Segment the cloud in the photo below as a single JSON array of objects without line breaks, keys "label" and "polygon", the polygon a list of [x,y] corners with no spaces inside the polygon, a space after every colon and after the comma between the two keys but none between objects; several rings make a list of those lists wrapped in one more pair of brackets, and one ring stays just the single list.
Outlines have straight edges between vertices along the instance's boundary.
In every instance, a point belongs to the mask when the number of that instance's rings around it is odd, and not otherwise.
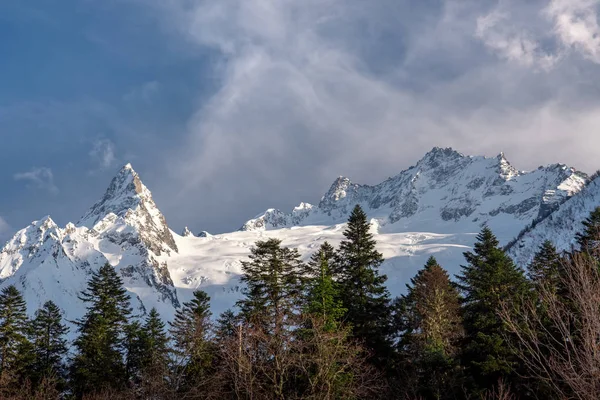
[{"label": "cloud", "polygon": [[17,181],[23,181],[27,182],[30,187],[38,189],[47,191],[52,194],[55,195],[59,193],[59,189],[57,187],[54,183],[54,176],[52,171],[50,168],[43,167],[39,168],[34,168],[27,172],[16,173],[13,177]]},{"label": "cloud", "polygon": [[598,23],[598,9],[600,4],[600,0],[552,0],[544,12],[554,21],[554,29],[556,34],[564,45],[580,52],[587,58],[596,63],[600,63],[600,27]]},{"label": "cloud", "polygon": [[492,155],[504,150],[518,169],[529,169],[559,160],[589,171],[597,169],[595,157],[581,157],[600,144],[595,125],[600,115],[600,75],[593,64],[570,51],[547,11],[549,1],[477,1],[341,0],[272,1],[262,0],[185,1],[171,0],[152,3],[171,33],[171,40],[184,42],[201,53],[212,51],[218,85],[213,93],[198,92],[198,107],[188,124],[188,140],[166,156],[173,178],[165,192],[175,193],[184,184],[187,192],[169,197],[177,209],[199,207],[224,211],[203,217],[218,225],[238,223],[266,207],[288,207],[301,200],[316,201],[336,176],[345,174],[358,182],[375,183],[409,166],[433,146],[452,146],[465,153]]},{"label": "cloud", "polygon": [[507,61],[514,62],[522,66],[540,68],[544,70],[550,70],[560,60],[561,56],[559,53],[552,53],[546,52],[541,48],[539,43],[533,35],[525,30],[519,28],[512,23],[510,14],[497,8],[488,14],[480,17],[477,20],[476,36],[490,49]]},{"label": "cloud", "polygon": [[[598,12],[600,0],[546,0],[544,5],[538,1],[532,1],[533,6],[523,6],[524,2],[519,2],[512,0],[502,0],[490,12],[478,18],[476,34],[488,48],[507,60],[526,66],[539,67],[546,70],[553,68],[564,57],[566,52],[572,51],[595,63],[600,63],[600,26],[598,22]],[[543,48],[542,43],[551,43],[549,50]]]},{"label": "cloud", "polygon": [[114,143],[110,140],[105,138],[100,138],[93,143],[93,147],[89,154],[93,162],[98,170],[104,170],[110,168],[114,166],[117,160],[115,153],[115,147]]}]

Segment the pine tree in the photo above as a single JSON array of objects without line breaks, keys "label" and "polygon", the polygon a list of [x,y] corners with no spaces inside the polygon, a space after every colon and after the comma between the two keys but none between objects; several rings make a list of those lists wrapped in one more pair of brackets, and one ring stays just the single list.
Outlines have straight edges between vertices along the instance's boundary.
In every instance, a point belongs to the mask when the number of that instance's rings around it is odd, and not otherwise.
[{"label": "pine tree", "polygon": [[590,213],[590,216],[583,222],[584,228],[583,232],[576,234],[576,241],[581,251],[596,255],[597,255],[600,250],[600,206]]},{"label": "pine tree", "polygon": [[64,388],[66,373],[66,366],[64,360],[67,353],[67,340],[65,336],[70,329],[64,325],[62,321],[61,311],[57,305],[51,301],[47,301],[40,309],[36,311],[34,319],[30,323],[29,334],[34,357],[33,362],[30,368],[30,374],[34,387],[40,384],[44,379],[57,381],[59,388]]},{"label": "pine tree", "polygon": [[135,386],[139,385],[142,379],[143,361],[145,357],[145,349],[144,345],[145,333],[139,321],[133,321],[125,326],[124,330],[125,332],[124,348],[125,358],[125,367],[128,384]]},{"label": "pine tree", "polygon": [[15,286],[11,285],[3,289],[0,293],[0,382],[12,385],[25,377],[26,369],[31,361],[31,344],[28,340],[27,336],[28,330],[28,320],[26,310],[26,304],[21,294]]},{"label": "pine tree", "polygon": [[177,310],[174,320],[170,325],[170,332],[174,343],[175,353],[178,357],[180,365],[178,374],[183,377],[185,383],[179,390],[197,389],[202,385],[211,371],[214,355],[214,351],[210,336],[211,326],[210,298],[203,290],[198,290],[193,293],[194,298],[190,301],[183,304],[182,308]]},{"label": "pine tree", "polygon": [[353,328],[353,335],[364,342],[368,348],[374,352],[374,361],[382,366],[389,357],[392,347],[390,342],[391,326],[391,319],[390,296],[385,284],[387,277],[379,274],[378,269],[383,262],[382,254],[376,250],[376,243],[370,230],[366,215],[358,204],[353,210],[349,218],[347,228],[343,233],[346,238],[340,244],[337,256],[335,276],[339,277],[341,301],[347,311],[345,319]]},{"label": "pine tree", "polygon": [[338,325],[346,310],[339,299],[338,283],[334,282],[331,270],[331,263],[333,262],[335,254],[334,248],[326,241],[320,248],[318,252],[313,255],[309,264],[309,273],[308,290],[305,309],[305,312],[319,317],[324,329],[328,331],[334,330]]},{"label": "pine tree", "polygon": [[457,290],[451,282],[447,273],[437,262],[434,257],[430,257],[423,269],[419,271],[407,286],[407,293],[400,298],[398,304],[398,330],[402,332],[399,348],[402,360],[401,371],[410,370],[415,376],[417,391],[411,395],[435,399],[452,398],[458,393],[452,393],[459,385],[457,362],[459,347],[464,334],[460,306],[460,298]]},{"label": "pine tree", "polygon": [[528,271],[528,276],[529,278],[535,286],[544,286],[557,289],[559,284],[561,271],[561,257],[553,243],[549,241],[545,241],[535,255],[533,260],[529,266]]},{"label": "pine tree", "polygon": [[[156,309],[153,307],[146,317],[143,324],[139,328],[135,326],[131,328],[133,341],[131,341],[133,352],[127,354],[132,354],[131,360],[129,364],[133,367],[134,375],[133,383],[140,398],[159,399],[167,395],[169,383],[170,349],[168,345],[169,341],[165,329],[165,325]],[[138,333],[135,332],[139,329]]]},{"label": "pine tree", "polygon": [[333,275],[333,271],[336,270],[335,261],[336,263],[336,250],[329,242],[325,241],[319,248],[317,252],[312,255],[309,262],[304,266],[306,267],[303,276],[309,280],[320,277],[322,274],[322,264],[326,262],[327,267],[330,271],[331,275]]},{"label": "pine tree", "polygon": [[165,329],[165,325],[160,318],[160,316],[155,308],[152,308],[145,321],[143,326],[144,338],[144,357],[142,365],[145,370],[165,370],[169,360],[169,349],[168,345],[169,341]]},{"label": "pine tree", "polygon": [[249,360],[260,373],[258,378],[263,389],[273,394],[272,398],[283,399],[289,397],[286,386],[292,370],[292,360],[290,353],[295,345],[295,334],[300,322],[299,318],[301,306],[302,282],[301,276],[306,267],[300,260],[298,250],[281,247],[281,241],[276,239],[257,242],[251,250],[250,261],[242,262],[243,275],[241,279],[246,285],[244,292],[245,297],[237,303],[241,310],[241,321],[243,326],[239,332],[240,342],[246,342],[248,350],[254,355]]},{"label": "pine tree", "polygon": [[464,295],[463,312],[466,340],[463,356],[463,360],[469,375],[480,389],[489,389],[501,379],[508,383],[516,363],[515,355],[506,341],[507,332],[498,314],[501,304],[514,304],[522,300],[528,292],[528,286],[523,271],[517,267],[499,246],[499,242],[489,228],[485,227],[477,237],[473,252],[464,253],[468,265],[462,267],[462,271],[458,278],[460,288]]},{"label": "pine tree", "polygon": [[261,324],[270,334],[277,334],[289,324],[289,320],[293,318],[298,306],[301,288],[301,273],[305,268],[296,249],[292,249],[281,247],[281,241],[276,239],[268,239],[270,240],[257,242],[251,250],[250,261],[242,262],[243,275],[241,281],[247,285],[244,291],[245,298],[237,302],[243,317],[248,322]]},{"label": "pine tree", "polygon": [[236,327],[239,322],[239,317],[230,309],[226,309],[219,317],[216,322],[216,328],[215,330],[217,343],[234,336],[236,332]]},{"label": "pine tree", "polygon": [[79,335],[74,342],[76,353],[71,365],[71,371],[72,381],[76,396],[80,397],[86,393],[96,392],[111,388],[119,388],[124,386],[127,380],[126,367],[124,362],[125,350],[126,329],[131,311],[128,294],[123,287],[123,282],[112,266],[106,264],[97,271],[93,273],[87,285],[87,289],[81,294],[80,299],[88,304],[86,313],[83,318],[77,321]]}]

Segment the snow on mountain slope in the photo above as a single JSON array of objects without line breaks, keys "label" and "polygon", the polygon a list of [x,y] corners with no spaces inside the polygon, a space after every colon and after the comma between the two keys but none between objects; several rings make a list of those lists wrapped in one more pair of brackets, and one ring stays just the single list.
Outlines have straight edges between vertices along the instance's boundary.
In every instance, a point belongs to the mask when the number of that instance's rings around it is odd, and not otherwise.
[{"label": "snow on mountain slope", "polygon": [[457,273],[463,261],[462,253],[471,247],[482,225],[488,222],[505,244],[540,215],[545,215],[583,188],[587,179],[585,175],[563,165],[556,164],[527,173],[515,170],[502,155],[492,158],[464,156],[450,149],[435,148],[413,167],[376,186],[359,185],[340,177],[316,207],[303,202],[289,215],[273,209],[246,223],[241,231],[217,235],[202,232],[197,237],[186,230],[179,235],[170,230],[164,217],[131,165],[126,165],[113,179],[103,197],[76,223],[60,228],[48,217],[33,223],[16,234],[0,252],[0,288],[14,284],[23,292],[31,314],[47,300],[54,300],[65,312],[66,319],[73,320],[83,315],[85,308],[78,298],[92,272],[108,261],[121,274],[137,314],[142,315],[152,307],[156,307],[166,321],[172,319],[175,308],[192,297],[192,292],[200,287],[212,296],[212,308],[215,315],[232,306],[240,296],[241,261],[245,259],[256,241],[272,237],[281,239],[284,245],[298,247],[305,260],[326,240],[336,246],[341,239],[348,213],[355,204],[361,204],[369,216],[379,249],[386,259],[381,271],[389,276],[388,286],[393,296],[402,293],[406,283],[432,254],[452,274]]},{"label": "snow on mountain slope", "polygon": [[64,310],[69,319],[79,318],[86,309],[78,297],[79,293],[84,289],[92,271],[108,262],[119,271],[132,298],[132,304],[136,312],[143,314],[149,307],[154,307],[167,316],[172,315],[174,307],[179,306],[179,299],[164,258],[177,251],[177,247],[164,218],[154,203],[149,192],[131,166],[127,164],[112,181],[105,195],[82,219],[78,225],[70,224],[61,229],[48,217],[35,222],[15,235],[4,247],[0,253],[0,287],[14,284],[23,292],[31,312],[48,300],[52,300]]},{"label": "snow on mountain slope", "polygon": [[[199,287],[210,295],[213,313],[217,314],[231,307],[241,295],[241,285],[239,279],[241,275],[241,260],[245,260],[250,253],[250,249],[256,241],[271,238],[281,239],[284,246],[297,247],[304,260],[308,260],[324,241],[328,241],[333,245],[337,245],[342,238],[346,224],[338,224],[331,226],[304,226],[265,231],[239,231],[205,238],[174,236],[180,252],[171,256],[167,262],[181,301],[190,300],[193,291]],[[447,234],[440,234],[417,232],[406,232],[390,234],[375,234],[379,249],[386,259],[381,268],[382,273],[388,274],[388,286],[394,296],[404,292],[405,284],[422,267],[429,256],[435,255],[440,263],[452,273],[457,273],[463,260],[463,252],[469,250],[474,240],[475,233]]]},{"label": "snow on mountain slope", "polygon": [[523,231],[507,251],[520,266],[527,266],[531,261],[545,240],[550,240],[556,245],[559,251],[569,251],[575,244],[575,235],[583,230],[583,222],[593,210],[600,206],[600,176],[593,180],[577,195],[565,202],[554,212],[534,226]]},{"label": "snow on mountain slope", "polygon": [[242,230],[267,230],[293,226],[328,225],[344,222],[355,204],[360,204],[370,217],[378,220],[381,232],[391,233],[410,231],[449,233],[478,231],[483,224],[488,224],[504,243],[512,238],[528,223],[538,216],[548,214],[559,204],[583,188],[587,180],[586,175],[564,165],[555,164],[529,172],[517,171],[502,154],[495,158],[465,156],[451,149],[435,148],[414,166],[375,186],[354,184],[347,178],[341,177],[336,180],[317,206],[302,203],[289,214],[272,208],[244,224]]}]

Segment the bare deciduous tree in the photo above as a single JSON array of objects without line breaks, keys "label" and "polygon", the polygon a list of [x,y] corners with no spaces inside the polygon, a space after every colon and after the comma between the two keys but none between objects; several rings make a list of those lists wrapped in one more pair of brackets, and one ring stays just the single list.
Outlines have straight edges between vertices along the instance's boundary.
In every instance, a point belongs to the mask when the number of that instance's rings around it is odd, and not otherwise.
[{"label": "bare deciduous tree", "polygon": [[514,346],[524,364],[533,378],[546,387],[559,398],[587,400],[596,400],[600,391],[600,275],[598,258],[587,253],[575,253],[561,261],[561,273],[558,282],[560,290],[548,285],[542,285],[536,290],[536,295],[517,306],[504,305],[500,312],[500,316],[516,339]]}]

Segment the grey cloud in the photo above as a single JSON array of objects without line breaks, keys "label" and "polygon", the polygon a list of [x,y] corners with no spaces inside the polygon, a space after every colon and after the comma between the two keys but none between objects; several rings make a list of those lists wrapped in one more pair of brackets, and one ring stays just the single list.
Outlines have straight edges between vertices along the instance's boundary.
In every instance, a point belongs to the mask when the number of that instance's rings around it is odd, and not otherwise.
[{"label": "grey cloud", "polygon": [[[237,219],[239,224],[267,206],[288,206],[301,200],[316,201],[336,175],[349,175],[353,180],[373,183],[408,167],[433,146],[452,146],[465,153],[495,155],[503,149],[518,168],[527,169],[551,162],[568,162],[588,171],[598,168],[589,150],[600,143],[595,127],[600,115],[600,99],[594,90],[583,93],[584,81],[598,88],[598,72],[588,66],[589,62],[566,50],[573,48],[592,56],[595,43],[588,37],[572,33],[596,30],[586,15],[595,15],[586,0],[575,0],[584,8],[560,7],[561,1],[436,1],[427,2],[427,6],[411,8],[401,1],[283,0],[235,0],[190,2],[174,0],[160,3],[161,14],[182,39],[200,48],[209,47],[220,52],[221,86],[188,123],[189,141],[177,153],[171,172],[187,190],[171,201],[219,208],[214,218]],[[575,73],[582,85],[572,79]]]}]

